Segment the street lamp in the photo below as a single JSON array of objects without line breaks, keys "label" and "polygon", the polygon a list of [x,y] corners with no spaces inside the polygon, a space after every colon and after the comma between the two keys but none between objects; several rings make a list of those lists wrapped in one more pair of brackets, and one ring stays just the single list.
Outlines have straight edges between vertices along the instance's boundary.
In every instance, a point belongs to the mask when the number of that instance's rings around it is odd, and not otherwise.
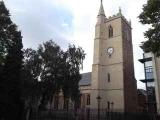
[{"label": "street lamp", "polygon": [[113,107],[114,103],[112,101],[111,103],[111,109],[113,112]]},{"label": "street lamp", "polygon": [[96,99],[97,99],[98,107],[98,120],[100,120],[100,105],[101,97],[98,95]]}]

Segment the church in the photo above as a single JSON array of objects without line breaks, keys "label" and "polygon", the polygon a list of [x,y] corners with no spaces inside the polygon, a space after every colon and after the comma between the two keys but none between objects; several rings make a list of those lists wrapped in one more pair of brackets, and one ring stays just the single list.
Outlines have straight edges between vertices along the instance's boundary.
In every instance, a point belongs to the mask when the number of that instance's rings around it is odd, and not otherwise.
[{"label": "church", "polygon": [[100,109],[105,109],[122,112],[135,112],[137,109],[137,85],[136,80],[134,74],[133,51],[132,42],[132,33],[131,22],[127,21],[122,14],[120,9],[117,14],[110,17],[106,17],[104,9],[102,0],[97,18],[97,22],[95,26],[94,50],[93,59],[92,72],[82,74],[82,78],[79,83],[81,94],[82,94],[81,99],[81,108],[85,108],[96,109],[100,106]]},{"label": "church", "polygon": [[[81,99],[80,108],[83,109],[98,109],[96,108],[111,110],[117,112],[133,112],[137,111],[137,85],[136,80],[134,74],[133,51],[132,42],[131,22],[128,22],[122,14],[120,9],[117,14],[110,17],[106,17],[105,12],[103,6],[102,0],[101,1],[99,12],[97,18],[97,22],[95,26],[94,50],[93,59],[92,72],[84,73],[82,74],[82,78],[79,83],[79,87],[81,94]],[[59,109],[63,109],[63,95],[59,95],[58,105],[55,98],[54,100],[56,104],[52,105]],[[69,108],[73,108],[73,104],[70,100],[68,104]]]}]

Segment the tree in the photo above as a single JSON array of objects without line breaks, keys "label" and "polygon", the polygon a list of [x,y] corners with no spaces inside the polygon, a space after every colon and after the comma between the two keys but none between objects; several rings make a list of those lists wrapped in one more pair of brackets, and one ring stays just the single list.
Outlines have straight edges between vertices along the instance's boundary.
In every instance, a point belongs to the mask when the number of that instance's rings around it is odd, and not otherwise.
[{"label": "tree", "polygon": [[5,3],[1,1],[0,4],[0,26],[1,24],[0,31],[0,65],[4,64],[5,59],[8,48],[8,45],[9,39],[7,35],[7,31],[5,31],[8,27],[8,25],[12,24],[12,23],[9,17],[9,12],[6,8],[4,4]]},{"label": "tree", "polygon": [[[28,96],[26,96],[30,99],[32,98],[32,94],[34,94],[35,99],[37,95],[39,99],[40,97],[40,108],[45,108],[46,104],[49,103],[51,104],[54,96],[59,95],[62,89],[65,98],[70,98],[74,101],[78,101],[80,95],[79,88],[78,84],[80,79],[81,79],[80,70],[82,67],[83,61],[85,57],[84,51],[80,47],[76,48],[74,45],[70,45],[67,51],[65,52],[55,43],[51,40],[39,45],[39,46],[37,50],[27,49],[25,50],[24,55],[24,73],[23,78],[25,78],[26,84],[30,86],[26,87],[24,86],[26,93],[33,93]],[[32,87],[34,83],[36,83],[39,79],[40,87]],[[31,91],[39,91],[40,94],[35,94]],[[28,94],[24,94],[25,96]],[[39,84],[34,84],[37,85]]]},{"label": "tree", "polygon": [[17,120],[21,119],[21,113],[23,106],[23,104],[21,100],[21,89],[20,87],[21,81],[20,77],[21,69],[23,55],[22,48],[23,47],[22,43],[22,39],[21,32],[17,30],[17,26],[11,21],[9,12],[5,6],[3,1],[0,1],[0,58],[1,56],[0,63],[0,68],[2,69],[0,75],[1,75],[0,82],[0,110],[1,116],[0,114],[0,119],[2,118],[10,120],[11,118],[13,119],[17,119]]},{"label": "tree", "polygon": [[63,65],[65,61],[63,59],[63,52],[59,46],[51,40],[49,41],[48,41],[39,46],[38,50],[37,50],[38,52],[41,56],[43,61],[42,70],[40,78],[43,86],[42,96],[42,105],[44,105],[48,102],[52,103],[53,95],[59,93],[61,87],[62,81],[63,72],[62,74]]},{"label": "tree", "polygon": [[156,56],[160,56],[160,1],[158,0],[148,0],[146,5],[145,3],[144,7],[143,5],[143,11],[139,16],[140,22],[143,24],[147,24],[152,26],[148,29],[149,30],[145,32],[144,35],[148,40],[144,42],[143,47],[146,52],[152,51],[151,52],[155,53]]},{"label": "tree", "polygon": [[81,80],[80,69],[84,68],[83,67],[83,60],[85,59],[85,55],[84,50],[80,47],[76,48],[75,45],[69,45],[69,47],[67,51],[66,52],[66,65],[64,71],[65,69],[64,74],[65,72],[64,76],[62,88],[65,100],[66,99],[71,97],[72,101],[76,102],[75,103],[75,106],[79,101],[80,93],[78,83],[79,85],[80,78]]},{"label": "tree", "polygon": [[38,103],[41,97],[41,82],[39,81],[39,77],[41,73],[42,69],[42,59],[39,54],[38,54],[36,50],[31,49],[27,49],[25,50],[24,51],[24,63],[23,65],[21,77],[23,81],[22,82],[22,98],[25,102],[25,110],[24,115],[26,118],[26,120],[28,120],[30,116],[30,113],[32,113],[34,109],[36,113],[38,109]]}]

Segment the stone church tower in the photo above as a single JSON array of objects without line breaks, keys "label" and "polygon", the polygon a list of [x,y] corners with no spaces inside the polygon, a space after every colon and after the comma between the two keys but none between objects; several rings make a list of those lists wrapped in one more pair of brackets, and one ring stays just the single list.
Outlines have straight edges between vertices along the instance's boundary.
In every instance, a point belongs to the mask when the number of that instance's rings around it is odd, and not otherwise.
[{"label": "stone church tower", "polygon": [[109,109],[116,110],[124,112],[131,112],[136,111],[137,107],[137,90],[136,81],[134,76],[134,72],[133,53],[132,42],[131,23],[126,20],[122,15],[120,9],[118,14],[108,18],[105,15],[104,9],[103,7],[102,0],[101,1],[101,3],[99,12],[97,18],[97,22],[95,28],[94,51],[92,71],[91,88],[91,103],[90,107],[93,108],[97,108],[98,104],[97,101],[97,96],[101,97],[100,102],[100,108],[103,109]]}]

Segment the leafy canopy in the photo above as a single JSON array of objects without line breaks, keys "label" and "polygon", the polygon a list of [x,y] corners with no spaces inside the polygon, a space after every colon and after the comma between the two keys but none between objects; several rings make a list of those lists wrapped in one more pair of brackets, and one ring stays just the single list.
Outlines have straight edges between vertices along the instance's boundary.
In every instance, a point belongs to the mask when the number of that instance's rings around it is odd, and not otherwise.
[{"label": "leafy canopy", "polygon": [[[24,73],[23,78],[25,78],[25,82],[27,86],[24,90],[26,97],[24,96],[26,98],[30,101],[30,105],[31,104],[35,102],[29,99],[37,100],[40,94],[41,97],[41,107],[45,106],[46,103],[51,102],[52,102],[53,96],[58,94],[62,90],[63,93],[65,98],[70,98],[74,101],[78,101],[80,96],[79,88],[78,84],[81,77],[80,73],[80,69],[82,69],[83,61],[85,57],[85,54],[82,48],[78,47],[75,47],[75,45],[69,45],[68,49],[67,51],[63,51],[58,45],[51,40],[39,45],[39,46],[37,50],[30,49],[26,49],[24,52]],[[32,98],[33,94],[35,97],[35,99]]]},{"label": "leafy canopy", "polygon": [[19,120],[22,114],[21,112],[22,110],[21,91],[21,79],[20,77],[22,64],[23,54],[22,49],[23,47],[22,42],[22,38],[20,30],[19,32],[16,25],[11,21],[9,12],[5,6],[4,2],[2,1],[0,1],[0,104],[0,113],[4,113],[0,118],[2,117],[7,120],[8,119],[15,119]]},{"label": "leafy canopy", "polygon": [[144,35],[148,40],[144,42],[143,47],[144,51],[148,52],[152,51],[151,52],[155,53],[156,56],[160,56],[160,1],[158,0],[149,0],[146,2],[148,3],[143,6],[143,11],[139,16],[140,22],[143,24],[147,24],[152,26],[144,33]]}]

